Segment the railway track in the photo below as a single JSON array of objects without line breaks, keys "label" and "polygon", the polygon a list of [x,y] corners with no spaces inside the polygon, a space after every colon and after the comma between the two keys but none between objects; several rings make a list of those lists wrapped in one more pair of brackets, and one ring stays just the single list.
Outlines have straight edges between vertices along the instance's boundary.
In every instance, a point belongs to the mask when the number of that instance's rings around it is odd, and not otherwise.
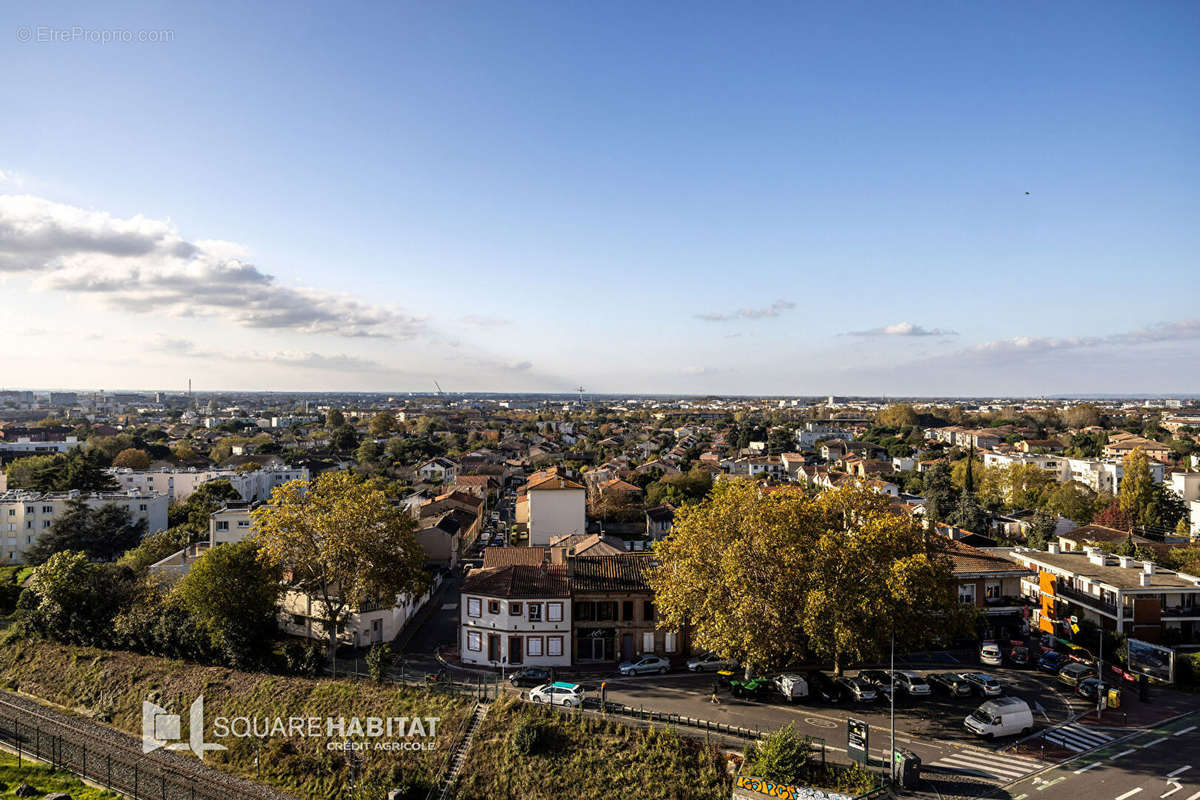
[{"label": "railway track", "polygon": [[47,707],[21,696],[0,691],[0,742],[137,800],[296,800],[293,796],[270,787],[227,774],[192,757],[165,750],[143,753],[140,740],[109,726]]}]

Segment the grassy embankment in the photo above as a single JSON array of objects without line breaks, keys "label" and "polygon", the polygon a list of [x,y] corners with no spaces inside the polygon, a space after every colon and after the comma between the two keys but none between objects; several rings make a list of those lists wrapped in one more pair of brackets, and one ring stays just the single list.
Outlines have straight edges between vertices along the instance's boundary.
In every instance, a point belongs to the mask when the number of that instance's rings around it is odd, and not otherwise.
[{"label": "grassy embankment", "polygon": [[49,766],[33,762],[26,758],[22,759],[21,766],[17,766],[17,756],[0,750],[0,785],[8,788],[0,791],[0,798],[14,798],[13,792],[22,784],[26,784],[38,790],[41,795],[60,793],[68,793],[73,800],[120,800],[120,795],[84,783],[71,774],[52,770]]},{"label": "grassy embankment", "polygon": [[[145,699],[185,716],[192,702],[203,693],[209,730],[217,717],[393,717],[440,717],[437,751],[365,751],[361,786],[377,798],[390,788],[408,788],[421,797],[432,780],[455,733],[473,705],[472,701],[443,693],[349,680],[322,680],[249,673],[127,653],[10,638],[0,649],[0,685],[97,718],[133,735],[141,736],[141,705]],[[309,798],[332,798],[340,795],[347,784],[348,768],[343,753],[326,750],[326,738],[267,738],[261,749],[262,781]],[[209,753],[205,761],[245,777],[255,778],[255,738],[214,739],[210,732],[208,740],[229,746],[229,751]]]}]

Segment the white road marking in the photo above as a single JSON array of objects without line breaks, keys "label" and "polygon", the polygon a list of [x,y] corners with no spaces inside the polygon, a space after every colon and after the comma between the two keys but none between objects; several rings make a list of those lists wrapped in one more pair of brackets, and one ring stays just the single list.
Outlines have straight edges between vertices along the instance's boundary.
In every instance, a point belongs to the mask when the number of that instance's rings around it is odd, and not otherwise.
[{"label": "white road marking", "polygon": [[1075,770],[1073,774],[1077,775],[1087,771],[1095,767],[1100,766],[1105,762],[1101,761],[1097,761],[1083,767],[1079,769]]},{"label": "white road marking", "polygon": [[1165,793],[1161,795],[1159,799],[1168,797],[1174,794],[1182,789],[1182,786],[1178,784],[1174,784],[1174,788]]},{"label": "white road marking", "polygon": [[[1191,732],[1197,729],[1197,726],[1194,725],[1173,733],[1172,735],[1177,736],[1183,735]],[[1188,800],[1193,800],[1193,798],[1189,798]],[[1200,795],[1196,795],[1192,797],[1200,796]]]},{"label": "white road marking", "polygon": [[1192,768],[1190,764],[1177,769],[1165,776],[1169,779],[1188,770]]},{"label": "white road marking", "polygon": [[1111,759],[1117,759],[1135,752],[1136,750],[1135,748],[1131,748],[1115,755],[1111,756]]},{"label": "white road marking", "polygon": [[1113,737],[1100,731],[1086,728],[1080,724],[1071,723],[1045,731],[1043,737],[1045,741],[1060,745],[1065,748],[1074,752],[1079,752],[1097,747],[1110,741]]},{"label": "white road marking", "polygon": [[1200,800],[1200,791],[1199,791],[1186,799],[1189,800]]},{"label": "white road marking", "polygon": [[1147,748],[1163,742],[1167,741],[1167,737],[1161,737],[1150,742],[1139,745],[1143,748]]},{"label": "white road marking", "polygon": [[1125,800],[1130,797],[1139,793],[1143,790],[1141,786],[1116,797],[1114,800]]},{"label": "white road marking", "polygon": [[1043,767],[1042,762],[1032,759],[975,750],[964,750],[950,754],[932,763],[928,766],[977,773],[1005,780],[1015,780]]}]

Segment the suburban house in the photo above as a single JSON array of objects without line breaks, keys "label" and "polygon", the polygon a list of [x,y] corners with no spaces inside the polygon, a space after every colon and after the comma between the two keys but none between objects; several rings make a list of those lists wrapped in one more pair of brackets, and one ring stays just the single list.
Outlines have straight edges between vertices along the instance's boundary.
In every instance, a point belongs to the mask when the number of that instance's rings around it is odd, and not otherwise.
[{"label": "suburban house", "polygon": [[1162,540],[1152,539],[1125,531],[1096,524],[1089,524],[1058,534],[1058,543],[1062,552],[1073,552],[1083,550],[1090,546],[1101,548],[1113,549],[1131,540],[1135,546],[1150,548],[1161,557],[1166,555],[1174,544],[1184,543],[1184,538],[1169,535]]},{"label": "suburban house", "polygon": [[466,664],[517,667],[522,666],[561,667],[571,666],[571,602],[566,565],[538,563],[487,567],[471,571],[462,585],[460,599],[460,658]]},{"label": "suburban house", "polygon": [[677,665],[688,653],[686,634],[659,629],[654,606],[654,595],[646,579],[646,573],[654,562],[652,554],[629,553],[620,555],[571,558],[569,567],[571,595],[573,600],[574,654],[576,664],[620,663],[647,654],[660,655]]},{"label": "suburban house", "polygon": [[593,556],[622,554],[627,551],[624,540],[614,537],[597,534],[572,534],[556,538],[550,544],[552,549],[560,547],[565,548],[568,556]]},{"label": "suburban house", "polygon": [[1037,572],[1000,555],[974,547],[951,538],[949,555],[953,563],[953,573],[959,601],[977,608],[987,626],[996,630],[1007,632],[1011,638],[1019,633],[1027,607],[1021,591],[1021,579],[1034,577]]},{"label": "suburban house", "polygon": [[515,511],[517,524],[527,524],[529,546],[548,546],[552,539],[569,534],[586,533],[586,490],[583,485],[569,478],[561,468],[556,467],[533,474],[518,492]]},{"label": "suburban house", "polygon": [[494,497],[499,488],[499,482],[493,475],[459,475],[454,486],[454,490],[472,495],[486,502]]},{"label": "suburban house", "polygon": [[457,510],[448,510],[436,516],[423,516],[414,534],[417,541],[425,552],[427,566],[451,569],[457,566],[462,544],[463,529],[472,523],[473,518],[464,512]]},{"label": "suburban house", "polygon": [[443,457],[435,457],[423,463],[415,471],[421,481],[431,483],[455,483],[457,478],[458,465],[454,462]]},{"label": "suburban house", "polygon": [[669,503],[646,509],[646,532],[650,539],[657,541],[665,537],[672,529],[675,512],[674,506]]},{"label": "suburban house", "polygon": [[[368,603],[349,609],[337,626],[338,639],[341,644],[353,647],[367,647],[373,644],[390,641],[400,633],[420,608],[428,601],[442,580],[442,573],[434,573],[432,587],[421,597],[398,595],[393,602]],[[322,601],[306,593],[287,591],[280,601],[278,617],[280,629],[286,634],[323,642],[328,641],[327,618]]]},{"label": "suburban house", "polygon": [[1137,449],[1142,450],[1150,460],[1165,463],[1170,461],[1172,454],[1171,448],[1167,445],[1150,439],[1132,434],[1122,432],[1111,435],[1103,450],[1103,454],[1106,458],[1123,459]]},{"label": "suburban house", "polygon": [[1050,544],[1047,552],[1018,548],[1009,552],[1009,559],[1037,572],[1037,578],[1022,579],[1022,593],[1038,606],[1034,613],[1034,622],[1044,632],[1061,635],[1070,617],[1077,616],[1111,631],[1154,643],[1197,642],[1200,638],[1200,577],[1180,573],[1129,557],[1108,555],[1090,546],[1083,551],[1063,552],[1057,544]]},{"label": "suburban house", "polygon": [[474,545],[483,526],[484,518],[484,501],[476,496],[456,489],[440,495],[418,507],[416,514],[420,528],[427,528],[436,524],[450,512],[456,512],[455,518],[458,523],[459,552]]}]

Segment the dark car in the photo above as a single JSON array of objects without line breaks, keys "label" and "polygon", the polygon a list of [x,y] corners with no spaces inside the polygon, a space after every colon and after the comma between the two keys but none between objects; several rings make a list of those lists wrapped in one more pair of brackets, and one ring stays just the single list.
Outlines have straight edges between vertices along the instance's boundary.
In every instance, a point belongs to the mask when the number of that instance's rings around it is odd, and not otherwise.
[{"label": "dark car", "polygon": [[1008,660],[1013,666],[1020,667],[1025,667],[1029,666],[1031,659],[1031,655],[1029,649],[1022,645],[1012,647],[1008,654]]},{"label": "dark car", "polygon": [[874,686],[878,694],[884,699],[889,699],[892,688],[892,679],[888,672],[881,670],[874,669],[860,671],[858,677]]},{"label": "dark car", "polygon": [[877,699],[877,694],[874,686],[861,678],[839,677],[834,681],[846,698],[854,702],[871,702]]},{"label": "dark car", "polygon": [[1038,664],[1040,670],[1052,673],[1057,673],[1068,661],[1067,657],[1056,651],[1047,651],[1040,657]]},{"label": "dark car", "polygon": [[554,677],[551,670],[539,668],[524,668],[513,673],[509,676],[509,680],[512,685],[516,687],[534,687],[554,682]]},{"label": "dark car", "polygon": [[962,677],[959,673],[949,672],[928,674],[927,679],[932,686],[945,691],[951,696],[959,697],[972,695],[974,690],[972,684]]},{"label": "dark car", "polygon": [[1092,701],[1097,701],[1099,695],[1107,691],[1107,687],[1102,684],[1098,678],[1092,677],[1082,679],[1076,688],[1076,693],[1085,698]]},{"label": "dark car", "polygon": [[1097,673],[1095,667],[1081,662],[1071,662],[1058,671],[1058,679],[1063,683],[1070,686],[1077,686],[1083,680],[1090,677],[1096,677]]},{"label": "dark car", "polygon": [[807,677],[811,694],[821,701],[828,704],[836,704],[842,702],[842,692],[833,679],[823,672],[818,671],[810,673]]}]

